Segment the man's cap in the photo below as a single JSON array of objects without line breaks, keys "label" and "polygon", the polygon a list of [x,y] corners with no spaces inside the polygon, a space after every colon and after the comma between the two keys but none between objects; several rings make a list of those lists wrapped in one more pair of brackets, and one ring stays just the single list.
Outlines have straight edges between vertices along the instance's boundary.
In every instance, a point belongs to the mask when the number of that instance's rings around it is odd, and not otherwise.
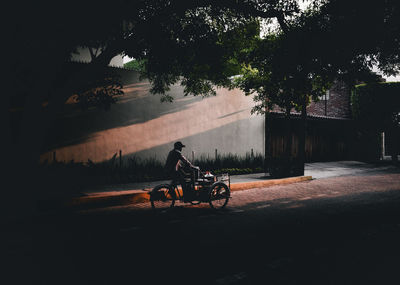
[{"label": "man's cap", "polygon": [[174,143],[174,148],[186,147],[184,146],[186,145],[181,144],[183,143],[179,141]]}]

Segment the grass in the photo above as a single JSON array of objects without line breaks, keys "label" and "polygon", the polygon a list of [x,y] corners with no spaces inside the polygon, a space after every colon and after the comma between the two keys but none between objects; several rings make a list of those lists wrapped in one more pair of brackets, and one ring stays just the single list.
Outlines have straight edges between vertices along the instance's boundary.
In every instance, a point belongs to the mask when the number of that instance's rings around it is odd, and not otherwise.
[{"label": "grass", "polygon": [[260,154],[252,155],[248,153],[244,156],[240,156],[235,154],[229,154],[210,159],[209,157],[202,156],[198,159],[195,159],[194,164],[198,166],[203,170],[208,170],[216,173],[227,172],[231,174],[240,174],[262,172],[264,168],[264,157]]}]

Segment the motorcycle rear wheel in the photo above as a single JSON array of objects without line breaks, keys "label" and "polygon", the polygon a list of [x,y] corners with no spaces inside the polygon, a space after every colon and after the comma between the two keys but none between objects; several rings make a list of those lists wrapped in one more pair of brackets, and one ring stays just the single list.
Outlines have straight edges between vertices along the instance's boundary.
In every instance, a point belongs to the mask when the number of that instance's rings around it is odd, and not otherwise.
[{"label": "motorcycle rear wheel", "polygon": [[156,186],[151,192],[150,195],[150,199],[151,205],[153,210],[165,210],[173,207],[175,203],[176,195],[174,189],[168,185],[158,185],[160,186]]}]

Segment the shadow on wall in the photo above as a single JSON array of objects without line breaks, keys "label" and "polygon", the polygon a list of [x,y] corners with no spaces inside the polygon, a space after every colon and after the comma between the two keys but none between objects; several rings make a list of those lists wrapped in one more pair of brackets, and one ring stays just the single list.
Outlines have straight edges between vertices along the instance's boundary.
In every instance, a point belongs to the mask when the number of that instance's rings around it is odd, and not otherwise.
[{"label": "shadow on wall", "polygon": [[[263,119],[260,117],[253,117],[253,118],[236,121],[226,125],[180,139],[186,147],[182,151],[183,155],[192,162],[193,158],[198,159],[202,156],[214,159],[217,149],[217,155],[225,155],[232,154],[244,156],[253,150],[254,154],[259,153],[264,154]],[[165,162],[169,151],[173,149],[174,142],[167,143],[148,149],[137,152],[126,154],[122,153],[122,157],[123,161],[133,157],[144,159],[153,159],[161,162]],[[252,124],[252,128],[248,127]]]},{"label": "shadow on wall", "polygon": [[264,129],[264,116],[251,115],[250,109],[255,105],[252,96],[246,96],[239,90],[217,89],[217,95],[205,98],[198,96],[184,96],[183,87],[178,84],[171,86],[170,95],[174,97],[174,103],[160,103],[160,95],[153,95],[149,92],[151,87],[149,81],[138,81],[137,74],[129,77],[130,73],[126,71],[124,83],[125,95],[108,111],[93,109],[82,112],[77,104],[67,104],[64,113],[60,115],[53,129],[48,133],[46,145],[42,153],[41,161],[46,160],[51,161],[55,151],[57,161],[66,161],[85,162],[89,159],[95,162],[99,162],[109,159],[120,150],[125,154],[135,154],[142,157],[160,156],[165,156],[169,149],[166,145],[175,141],[187,139],[186,145],[191,146],[189,154],[194,150],[196,154],[214,154],[216,148],[222,153],[248,153],[252,147],[255,152],[263,153]]},{"label": "shadow on wall", "polygon": [[164,115],[185,110],[192,104],[203,99],[199,96],[183,96],[182,86],[177,85],[171,86],[169,93],[175,99],[173,103],[160,103],[160,95],[154,95],[150,94],[150,83],[146,81],[128,84],[124,86],[124,94],[115,105],[111,106],[111,110],[106,111],[98,108],[82,111],[77,104],[72,104],[66,105],[65,111],[56,121],[53,128],[48,134],[43,152],[62,147],[90,141],[96,139],[95,133],[110,129],[136,124],[140,124],[157,118]]},{"label": "shadow on wall", "polygon": [[[119,156],[121,151],[123,162],[133,157],[143,160],[149,159],[153,159],[161,162],[165,162],[168,152],[173,149],[173,145],[176,140],[182,141],[186,146],[182,152],[188,159],[192,160],[193,156],[197,159],[203,157],[215,158],[216,149],[218,155],[234,154],[235,155],[244,156],[252,151],[255,154],[259,153],[264,155],[264,136],[263,138],[264,121],[263,117],[259,116],[237,120],[219,127],[213,128],[184,137],[164,143],[160,143],[154,146],[135,152],[128,152],[120,148],[115,147],[106,157],[98,141],[92,148],[100,152],[103,159],[100,160],[95,157],[91,156],[89,152],[84,150],[89,147],[82,145],[72,146],[71,148],[56,150],[56,160],[66,162],[71,160],[85,162],[89,159],[96,162],[111,159],[114,154]],[[52,151],[42,157],[42,160],[47,160],[51,163],[54,159]],[[91,154],[98,155],[98,153],[92,151]]]}]

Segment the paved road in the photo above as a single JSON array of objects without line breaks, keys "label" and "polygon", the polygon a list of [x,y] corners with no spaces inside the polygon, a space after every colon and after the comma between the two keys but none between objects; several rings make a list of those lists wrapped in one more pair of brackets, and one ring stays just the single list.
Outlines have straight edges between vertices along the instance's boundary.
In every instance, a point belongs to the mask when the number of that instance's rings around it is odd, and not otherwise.
[{"label": "paved road", "polygon": [[[36,280],[38,284],[158,284],[162,283],[181,284],[400,284],[400,278],[397,272],[400,262],[400,173],[393,170],[368,171],[360,175],[349,175],[312,180],[307,182],[234,192],[226,210],[220,213],[213,212],[208,205],[192,206],[182,205],[167,213],[154,214],[147,204],[95,209],[42,218],[30,224],[35,234],[31,246],[24,249],[25,257],[9,261],[24,270],[11,275],[14,281]],[[11,246],[9,250],[21,254],[22,249]],[[10,231],[21,239],[24,235]],[[13,284],[26,284],[29,282],[16,282]]]},{"label": "paved road", "polygon": [[316,179],[334,177],[353,175],[367,175],[383,173],[395,173],[399,171],[399,168],[394,166],[389,163],[382,162],[378,164],[374,164],[356,161],[338,161],[334,162],[325,162],[309,163],[305,164],[305,175],[309,175]]}]

